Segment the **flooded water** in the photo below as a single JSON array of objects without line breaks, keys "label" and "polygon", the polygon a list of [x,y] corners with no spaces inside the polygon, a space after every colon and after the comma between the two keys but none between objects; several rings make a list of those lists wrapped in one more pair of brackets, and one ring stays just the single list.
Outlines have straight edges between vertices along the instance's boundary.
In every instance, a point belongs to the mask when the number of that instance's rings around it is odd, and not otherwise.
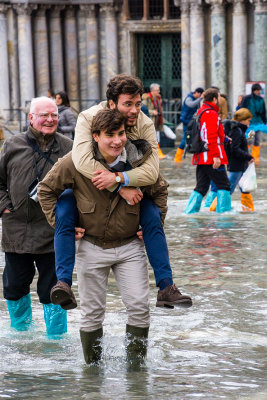
[{"label": "flooded water", "polygon": [[[32,285],[32,300],[34,328],[27,332],[16,332],[11,330],[5,302],[2,295],[0,305],[0,398],[7,399],[165,399],[226,399],[259,400],[267,399],[267,282],[266,258],[267,208],[267,147],[263,147],[261,161],[257,168],[258,188],[254,195],[255,213],[247,214],[241,213],[238,190],[232,196],[233,211],[221,216],[203,209],[199,214],[189,216],[182,213],[195,183],[195,170],[189,157],[180,165],[173,164],[174,148],[169,153],[169,158],[161,161],[161,170],[169,182],[169,208],[165,228],[168,241],[175,282],[182,292],[191,295],[194,303],[190,309],[163,309],[154,307],[157,291],[150,268],[150,285],[151,323],[147,361],[140,371],[128,371],[125,357],[124,336],[126,316],[112,275],[110,281],[106,317],[104,327],[104,357],[99,367],[89,367],[84,364],[79,335],[79,309],[68,311],[68,332],[61,341],[46,338],[42,308],[36,297],[35,284]],[[4,260],[2,252],[0,256],[2,274]],[[77,296],[77,286],[75,282],[74,289]]]}]

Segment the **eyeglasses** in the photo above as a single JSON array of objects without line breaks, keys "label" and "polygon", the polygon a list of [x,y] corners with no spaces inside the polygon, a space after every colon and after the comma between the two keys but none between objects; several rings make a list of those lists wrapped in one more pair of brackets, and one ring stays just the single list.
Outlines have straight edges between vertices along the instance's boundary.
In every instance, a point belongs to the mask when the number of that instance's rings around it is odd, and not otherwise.
[{"label": "eyeglasses", "polygon": [[31,114],[36,115],[41,118],[46,119],[48,119],[51,115],[51,117],[53,120],[57,120],[58,118],[58,113],[38,113],[40,114],[35,113],[31,113]]}]

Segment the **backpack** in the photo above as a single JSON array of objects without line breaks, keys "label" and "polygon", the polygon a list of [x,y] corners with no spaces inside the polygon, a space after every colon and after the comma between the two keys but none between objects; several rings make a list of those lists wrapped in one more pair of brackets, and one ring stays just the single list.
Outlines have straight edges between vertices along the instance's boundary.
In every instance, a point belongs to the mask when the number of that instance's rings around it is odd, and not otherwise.
[{"label": "backpack", "polygon": [[238,122],[232,120],[226,119],[222,121],[222,124],[224,129],[225,137],[224,147],[228,161],[229,159],[230,161],[232,149],[231,150],[232,145],[232,142],[226,136],[231,137],[231,131],[234,127],[238,125]]},{"label": "backpack", "polygon": [[213,110],[211,107],[204,110],[199,114],[195,114],[188,123],[186,135],[186,143],[185,150],[184,154],[189,153],[193,154],[208,151],[208,147],[206,143],[201,140],[200,135],[201,128],[200,124],[200,120],[201,116],[204,112],[209,110]]}]

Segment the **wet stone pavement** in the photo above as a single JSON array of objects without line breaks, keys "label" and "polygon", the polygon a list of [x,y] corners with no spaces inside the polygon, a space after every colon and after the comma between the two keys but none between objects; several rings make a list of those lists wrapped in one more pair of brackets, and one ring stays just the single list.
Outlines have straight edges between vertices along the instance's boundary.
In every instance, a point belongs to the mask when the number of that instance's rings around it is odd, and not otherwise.
[{"label": "wet stone pavement", "polygon": [[[147,361],[140,370],[130,371],[127,367],[124,342],[126,315],[113,276],[110,277],[107,299],[107,311],[104,325],[103,356],[100,366],[89,367],[84,364],[79,336],[79,309],[68,311],[68,333],[60,340],[49,339],[46,335],[42,308],[36,296],[36,279],[31,288],[34,327],[29,332],[16,332],[11,330],[6,305],[2,295],[0,301],[0,399],[126,399],[223,399],[260,400],[267,399],[267,281],[266,259],[267,207],[267,146],[262,148],[261,162],[257,167],[258,188],[254,195],[255,213],[241,213],[240,195],[237,189],[232,197],[232,211],[222,216],[202,208],[200,214],[188,215],[182,214],[195,183],[195,168],[191,164],[190,156],[181,164],[174,164],[172,160],[176,149],[164,149],[169,156],[161,162],[161,170],[169,183],[169,207],[165,227],[175,282],[182,292],[192,296],[194,306],[189,309],[163,309],[154,307],[157,293],[151,268],[150,273],[150,285],[151,323]],[[4,263],[4,254],[0,253],[0,269],[2,274]],[[76,274],[73,288],[77,296]]]}]

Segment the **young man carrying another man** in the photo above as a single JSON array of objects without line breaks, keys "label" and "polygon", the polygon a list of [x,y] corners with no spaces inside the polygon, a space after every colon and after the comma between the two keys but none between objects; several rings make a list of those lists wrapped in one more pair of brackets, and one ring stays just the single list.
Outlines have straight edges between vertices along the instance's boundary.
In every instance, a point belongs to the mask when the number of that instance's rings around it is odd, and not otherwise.
[{"label": "young man carrying another man", "polygon": [[[106,292],[109,272],[112,267],[128,316],[126,331],[130,338],[140,341],[137,347],[139,353],[144,356],[147,348],[141,339],[148,337],[149,323],[149,286],[147,262],[143,244],[137,235],[139,229],[140,213],[140,201],[133,205],[128,204],[117,191],[99,190],[91,180],[77,171],[72,160],[72,156],[70,152],[55,165],[39,186],[38,195],[41,206],[50,224],[55,227],[55,217],[54,210],[58,198],[65,189],[72,188],[77,203],[79,224],[85,228],[84,237],[79,241],[76,256],[76,262],[81,313],[81,324],[80,335],[85,359],[87,363],[98,361],[101,355],[101,348],[99,341],[103,334],[102,322],[103,323],[106,304]],[[98,112],[93,120],[91,128],[93,139],[93,158],[109,171],[114,174],[131,171],[133,167],[139,167],[151,153],[152,149],[148,142],[144,140],[132,141],[127,140],[125,129],[125,117],[116,109],[106,109]],[[150,195],[161,211],[164,220],[167,209],[167,183],[160,175],[156,183],[150,187],[144,188],[143,193]],[[131,342],[128,346],[128,356],[136,355],[136,348]]]}]

